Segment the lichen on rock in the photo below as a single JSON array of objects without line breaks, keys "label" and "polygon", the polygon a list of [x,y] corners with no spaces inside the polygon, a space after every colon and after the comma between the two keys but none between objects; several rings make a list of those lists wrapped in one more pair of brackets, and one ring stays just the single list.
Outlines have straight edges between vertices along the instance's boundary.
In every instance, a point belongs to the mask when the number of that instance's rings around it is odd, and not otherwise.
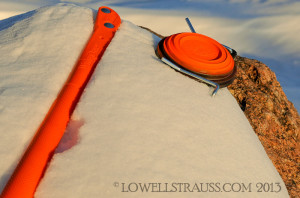
[{"label": "lichen on rock", "polygon": [[254,130],[264,147],[267,153],[283,179],[289,192],[291,197],[296,197],[299,195],[300,183],[300,151],[299,144],[300,118],[298,113],[294,106],[287,98],[276,78],[276,76],[269,67],[259,61],[237,56],[235,62],[238,67],[237,75],[235,80],[228,88],[229,90],[236,99],[248,119]]}]

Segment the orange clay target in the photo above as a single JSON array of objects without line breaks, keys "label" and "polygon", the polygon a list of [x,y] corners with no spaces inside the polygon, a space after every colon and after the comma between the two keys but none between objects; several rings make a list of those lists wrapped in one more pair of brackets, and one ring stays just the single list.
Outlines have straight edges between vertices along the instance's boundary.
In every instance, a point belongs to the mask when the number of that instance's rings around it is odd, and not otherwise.
[{"label": "orange clay target", "polygon": [[214,81],[218,83],[222,86],[226,86],[232,82],[235,75],[236,71],[233,58],[230,52],[222,45],[213,39],[204,35],[196,33],[180,33],[172,35],[161,40],[157,48],[157,54],[160,58],[164,57],[171,61],[177,65],[186,69],[192,72],[202,76],[210,80]]}]

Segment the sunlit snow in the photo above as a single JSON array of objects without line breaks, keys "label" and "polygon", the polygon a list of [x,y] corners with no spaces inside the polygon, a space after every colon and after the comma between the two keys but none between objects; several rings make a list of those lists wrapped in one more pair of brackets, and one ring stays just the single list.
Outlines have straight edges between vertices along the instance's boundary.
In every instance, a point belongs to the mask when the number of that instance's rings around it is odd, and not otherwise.
[{"label": "sunlit snow", "polygon": [[[283,182],[235,99],[226,88],[220,90],[216,97],[209,96],[213,88],[180,74],[159,61],[154,52],[155,47],[159,39],[154,35],[123,19],[122,24],[98,65],[73,115],[67,132],[51,162],[36,192],[35,197],[47,198],[84,197],[196,197],[200,195],[211,197],[288,197],[287,191]],[[0,21],[0,89],[0,134],[0,158],[5,160],[0,161],[0,184],[3,188],[27,145],[37,129],[71,70],[92,31],[94,14],[91,9],[67,4],[61,4],[54,6],[46,7],[18,16]],[[221,187],[226,183],[244,184],[251,187],[251,192],[218,192],[160,193],[122,192],[122,184],[139,183],[177,183],[220,183]],[[281,186],[279,193],[272,192],[264,193],[256,192],[259,181]]]}]

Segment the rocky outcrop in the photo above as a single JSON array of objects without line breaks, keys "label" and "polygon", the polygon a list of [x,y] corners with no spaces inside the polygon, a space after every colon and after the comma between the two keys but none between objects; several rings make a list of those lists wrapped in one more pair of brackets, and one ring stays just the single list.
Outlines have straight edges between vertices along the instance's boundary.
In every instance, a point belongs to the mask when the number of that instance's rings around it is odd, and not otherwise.
[{"label": "rocky outcrop", "polygon": [[[256,60],[246,58],[238,56],[235,59],[235,64],[237,64],[237,71],[236,78],[228,88],[239,104],[265,149],[269,157],[284,181],[289,193],[292,198],[298,198],[300,194],[300,145],[299,141],[300,125],[300,118],[298,113],[294,106],[287,98],[276,78],[276,75],[264,64]],[[141,27],[162,38],[163,36],[147,28]]]},{"label": "rocky outcrop", "polygon": [[238,66],[238,72],[235,80],[228,88],[229,90],[236,99],[249,121],[264,147],[269,157],[277,169],[285,183],[291,197],[298,197],[300,194],[300,151],[299,144],[300,118],[298,113],[293,104],[288,100],[274,74],[266,65],[256,60],[240,57],[236,57],[236,63]]}]

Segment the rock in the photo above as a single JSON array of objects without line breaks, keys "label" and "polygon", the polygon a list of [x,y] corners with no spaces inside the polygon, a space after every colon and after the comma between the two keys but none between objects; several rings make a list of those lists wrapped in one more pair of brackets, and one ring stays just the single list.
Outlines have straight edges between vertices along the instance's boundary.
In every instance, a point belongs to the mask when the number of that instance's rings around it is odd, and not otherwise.
[{"label": "rock", "polygon": [[275,74],[264,64],[259,61],[237,56],[235,61],[238,66],[238,72],[235,80],[228,88],[229,90],[236,99],[249,121],[265,149],[268,155],[284,181],[291,197],[297,197],[299,194],[300,181],[299,166],[300,162],[299,158],[300,152],[299,144],[300,118],[298,113],[294,106],[287,98],[276,78]]}]

